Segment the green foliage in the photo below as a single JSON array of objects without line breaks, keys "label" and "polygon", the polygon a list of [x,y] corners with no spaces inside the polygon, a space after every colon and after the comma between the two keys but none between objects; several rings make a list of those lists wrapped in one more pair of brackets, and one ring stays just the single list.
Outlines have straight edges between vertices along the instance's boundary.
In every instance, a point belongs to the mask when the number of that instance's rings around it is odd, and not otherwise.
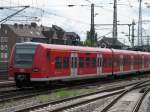
[{"label": "green foliage", "polygon": [[86,39],[84,43],[85,46],[97,46],[97,33],[95,33],[94,38],[91,39],[90,35],[91,36],[89,31],[87,31]]},{"label": "green foliage", "polygon": [[89,46],[94,45],[92,44],[90,39],[86,39],[84,43],[85,46]]}]

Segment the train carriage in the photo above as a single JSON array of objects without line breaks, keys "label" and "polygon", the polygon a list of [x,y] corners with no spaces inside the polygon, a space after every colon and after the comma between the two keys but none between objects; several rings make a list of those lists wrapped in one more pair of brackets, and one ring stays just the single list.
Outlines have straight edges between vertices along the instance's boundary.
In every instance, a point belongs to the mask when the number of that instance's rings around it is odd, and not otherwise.
[{"label": "train carriage", "polygon": [[123,68],[123,72],[124,74],[135,73],[139,70],[135,68],[134,67],[134,62],[135,58],[134,58],[137,54],[137,52],[135,51],[124,51],[123,53],[123,57],[122,61],[123,63],[122,64]]},{"label": "train carriage", "polygon": [[9,75],[10,79],[11,79],[15,80],[18,87],[19,87],[37,82],[41,82],[58,81],[84,79],[93,78],[106,77],[110,76],[126,74],[138,72],[149,71],[150,69],[150,53],[139,52],[135,51],[120,50],[101,48],[81,47],[77,46],[57,45],[46,44],[38,43],[31,43],[27,42],[25,43],[18,43],[14,48],[11,55],[10,60]]},{"label": "train carriage", "polygon": [[113,57],[112,50],[110,49],[105,50],[107,49],[105,49],[101,49],[103,50],[102,55],[102,75],[107,76],[108,75],[112,75],[113,70],[113,66],[112,68],[113,64]]},{"label": "train carriage", "polygon": [[140,60],[141,64],[141,67],[140,65],[139,71],[144,71],[142,72],[149,71],[150,67],[150,62],[149,64],[150,60],[149,61],[150,57],[150,53],[144,52],[140,52],[141,58],[141,62]]}]

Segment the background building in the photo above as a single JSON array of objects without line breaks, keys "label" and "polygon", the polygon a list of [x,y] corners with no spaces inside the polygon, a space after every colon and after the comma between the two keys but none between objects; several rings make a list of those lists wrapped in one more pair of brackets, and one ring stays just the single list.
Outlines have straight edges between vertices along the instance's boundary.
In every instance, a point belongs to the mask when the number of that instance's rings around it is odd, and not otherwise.
[{"label": "background building", "polygon": [[[97,43],[99,47],[104,48],[112,48],[113,45],[114,47],[114,42],[113,38],[103,37],[102,39],[97,42],[99,43]],[[128,49],[126,48],[130,47],[120,42],[119,40],[115,40],[115,48],[122,49]]]},{"label": "background building", "polygon": [[55,25],[52,25],[52,27],[40,26],[39,27],[36,23],[26,24],[16,24],[16,23],[12,25],[10,24],[1,24],[0,31],[0,70],[7,70],[8,68],[8,61],[10,54],[11,51],[15,43],[28,42],[38,42],[54,44],[63,44],[72,45],[76,45],[79,43],[80,39],[80,38],[76,33],[72,32],[67,32],[65,31],[61,28]]}]

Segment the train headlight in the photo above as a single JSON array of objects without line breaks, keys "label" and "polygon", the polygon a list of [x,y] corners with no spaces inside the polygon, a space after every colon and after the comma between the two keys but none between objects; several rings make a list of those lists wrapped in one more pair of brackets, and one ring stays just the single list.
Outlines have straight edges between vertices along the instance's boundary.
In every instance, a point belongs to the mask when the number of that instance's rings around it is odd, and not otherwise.
[{"label": "train headlight", "polygon": [[32,71],[35,72],[39,72],[41,70],[38,68],[33,68]]}]

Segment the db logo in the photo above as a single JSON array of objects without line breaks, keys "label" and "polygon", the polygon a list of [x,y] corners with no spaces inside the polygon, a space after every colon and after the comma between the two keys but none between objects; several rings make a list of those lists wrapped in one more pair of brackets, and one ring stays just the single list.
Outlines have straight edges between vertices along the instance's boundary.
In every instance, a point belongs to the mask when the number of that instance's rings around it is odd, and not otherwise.
[{"label": "db logo", "polygon": [[25,70],[24,69],[20,69],[20,72],[24,72]]}]

